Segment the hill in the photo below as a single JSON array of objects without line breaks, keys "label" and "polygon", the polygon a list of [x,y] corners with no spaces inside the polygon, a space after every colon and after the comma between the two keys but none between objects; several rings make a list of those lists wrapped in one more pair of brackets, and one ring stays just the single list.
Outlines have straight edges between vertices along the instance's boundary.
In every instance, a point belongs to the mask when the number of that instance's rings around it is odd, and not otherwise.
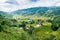
[{"label": "hill", "polygon": [[0,11],[0,15],[5,16],[7,18],[11,18],[13,15],[8,12],[6,12]]},{"label": "hill", "polygon": [[[60,40],[60,8],[58,7],[49,7],[51,8],[45,7],[41,7],[43,8],[39,7],[37,8],[36,6],[36,8],[32,8],[20,10],[16,10],[16,11],[10,13],[8,12],[9,13],[1,11],[0,12],[0,40]],[[15,18],[16,19],[12,19],[13,15]],[[32,12],[32,13],[31,14],[31,12]],[[37,18],[37,16],[38,16],[38,17]],[[21,20],[22,20],[22,21],[21,22]]]},{"label": "hill", "polygon": [[[45,14],[48,10],[51,10],[52,11],[51,14],[60,15],[60,7],[34,7],[36,8],[31,8],[19,10],[17,10],[11,13],[15,14],[28,16],[31,15],[38,15],[36,16],[40,15],[40,16]],[[47,14],[49,14],[48,12]]]}]

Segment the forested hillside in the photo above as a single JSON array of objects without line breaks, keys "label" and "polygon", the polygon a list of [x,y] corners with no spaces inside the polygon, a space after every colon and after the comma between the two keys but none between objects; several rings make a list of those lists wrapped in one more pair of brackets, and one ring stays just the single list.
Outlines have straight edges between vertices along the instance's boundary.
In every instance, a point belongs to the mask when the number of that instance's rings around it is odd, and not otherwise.
[{"label": "forested hillside", "polygon": [[[38,12],[36,11],[36,12],[34,11],[33,15],[32,14],[30,15],[30,12],[28,12],[29,16],[26,14],[26,15],[20,15],[20,12],[16,14],[13,13],[6,13],[6,12],[2,12],[2,11],[0,11],[0,40],[60,40],[60,12],[59,12],[59,9],[56,9],[55,8],[53,10],[48,10],[46,11],[44,10],[44,11],[42,11],[42,13],[41,12]],[[31,11],[33,11],[32,9]],[[44,9],[44,8],[43,8]],[[40,11],[40,10],[39,10]],[[45,12],[44,11],[45,11]],[[22,14],[22,13],[21,13]],[[43,14],[42,14],[43,13]]]},{"label": "forested hillside", "polygon": [[13,14],[17,14],[22,15],[29,16],[33,15],[38,16],[44,15],[45,13],[50,11],[51,15],[53,14],[56,15],[60,14],[60,7],[36,7],[34,8],[30,8],[26,9],[18,10],[12,12]]}]

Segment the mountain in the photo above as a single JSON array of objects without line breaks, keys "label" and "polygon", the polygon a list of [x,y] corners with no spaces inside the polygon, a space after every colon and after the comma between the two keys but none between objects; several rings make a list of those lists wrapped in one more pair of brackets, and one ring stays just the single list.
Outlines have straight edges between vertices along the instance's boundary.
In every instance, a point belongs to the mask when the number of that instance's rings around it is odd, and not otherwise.
[{"label": "mountain", "polygon": [[20,16],[20,15],[25,16],[33,16],[31,15],[38,16],[51,16],[56,15],[60,15],[60,7],[33,7],[35,8],[31,8],[19,10],[14,11],[9,13],[10,12],[6,12],[0,11],[0,14],[7,17],[12,18],[15,14],[16,16],[16,14]]},{"label": "mountain", "polygon": [[7,12],[0,11],[0,15],[5,16],[3,17],[11,18],[13,15]]},{"label": "mountain", "polygon": [[26,15],[33,15],[38,12],[38,13],[42,14],[42,11],[44,13],[49,9],[46,7],[34,7],[36,8],[31,8],[19,10],[14,11],[13,13],[15,14]]},{"label": "mountain", "polygon": [[19,10],[17,10],[11,13],[15,14],[28,16],[31,15],[44,15],[48,10],[52,10],[52,12],[51,13],[56,15],[59,14],[60,14],[60,7],[34,7],[36,8],[31,8]]}]

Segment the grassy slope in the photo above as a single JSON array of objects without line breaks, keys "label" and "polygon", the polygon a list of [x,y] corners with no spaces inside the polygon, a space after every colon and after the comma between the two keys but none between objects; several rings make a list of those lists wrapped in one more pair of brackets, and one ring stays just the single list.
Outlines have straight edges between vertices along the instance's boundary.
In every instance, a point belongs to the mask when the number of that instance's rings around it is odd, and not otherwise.
[{"label": "grassy slope", "polygon": [[[4,20],[9,22],[13,22],[13,21],[10,20],[12,19],[8,19],[2,16],[0,16],[0,25],[2,28],[3,29],[0,33],[0,40],[54,40],[52,39],[60,40],[60,28],[56,31],[54,31],[52,30],[50,25],[52,25],[50,23],[46,22],[42,23],[45,25],[47,24],[47,26],[42,26],[38,28],[35,28],[33,31],[33,35],[31,35],[27,32],[22,29],[21,29],[17,27],[11,27],[10,25],[11,23],[8,25],[1,25],[1,22]],[[28,16],[30,17],[26,16],[20,16],[20,18],[26,20],[26,19],[30,19],[30,18],[35,21],[39,19],[44,20],[52,19],[52,17],[49,17],[45,15],[41,16],[38,17],[34,15],[35,16]],[[17,23],[16,21],[16,25],[17,24],[20,24],[18,23],[19,22],[21,21],[18,21]],[[35,26],[35,23],[32,25]],[[48,12],[47,15],[49,15]],[[15,23],[13,23],[14,25]],[[30,23],[29,25],[31,25]],[[18,19],[17,18],[17,20],[18,20]],[[59,20],[60,20],[60,19],[59,18]],[[27,25],[28,25],[28,24],[27,23]],[[1,29],[0,28],[0,30],[1,30]]]}]

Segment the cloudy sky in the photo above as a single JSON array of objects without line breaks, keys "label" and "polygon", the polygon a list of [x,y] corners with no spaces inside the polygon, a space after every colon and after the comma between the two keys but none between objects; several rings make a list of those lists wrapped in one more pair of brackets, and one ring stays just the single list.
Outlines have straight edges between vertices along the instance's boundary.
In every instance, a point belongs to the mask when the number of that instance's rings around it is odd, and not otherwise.
[{"label": "cloudy sky", "polygon": [[60,6],[60,0],[0,0],[0,11],[4,11],[9,12],[14,11],[20,9],[24,9],[34,7],[45,7],[43,6],[47,7],[56,6]]}]

